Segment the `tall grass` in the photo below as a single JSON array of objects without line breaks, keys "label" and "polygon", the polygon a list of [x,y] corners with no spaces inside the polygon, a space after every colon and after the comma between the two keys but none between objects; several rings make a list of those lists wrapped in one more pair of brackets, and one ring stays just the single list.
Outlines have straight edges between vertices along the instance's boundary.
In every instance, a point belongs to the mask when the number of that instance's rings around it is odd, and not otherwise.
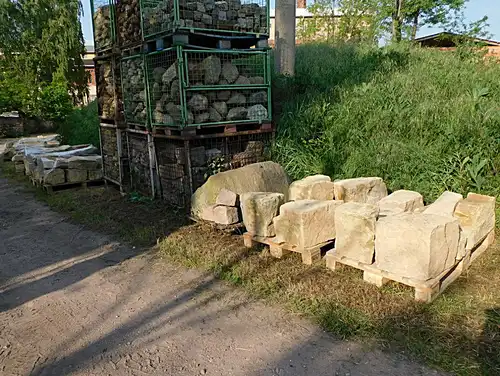
[{"label": "tall grass", "polygon": [[301,178],[309,174],[322,173],[338,178],[369,176],[382,176],[391,190],[403,188],[421,192],[428,202],[434,199],[444,190],[449,189],[462,193],[473,190],[497,195],[500,180],[497,173],[500,168],[500,63],[486,62],[473,56],[466,58],[456,53],[400,46],[381,49],[370,47],[346,45],[333,46],[317,44],[300,46],[297,51],[296,78],[280,78],[276,79],[275,102],[280,113],[275,154],[293,178]]},{"label": "tall grass", "polygon": [[65,144],[73,145],[84,144],[91,144],[97,147],[99,146],[99,120],[97,110],[97,102],[93,101],[89,105],[79,108],[75,108],[71,114],[67,118],[59,127],[58,131],[61,135]]}]

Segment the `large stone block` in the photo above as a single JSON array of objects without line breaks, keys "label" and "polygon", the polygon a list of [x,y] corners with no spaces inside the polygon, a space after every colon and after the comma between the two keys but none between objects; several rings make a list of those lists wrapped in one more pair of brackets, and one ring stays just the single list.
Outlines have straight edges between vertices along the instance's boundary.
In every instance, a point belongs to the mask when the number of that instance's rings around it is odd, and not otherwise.
[{"label": "large stone block", "polygon": [[360,178],[347,179],[336,181],[334,183],[334,192],[336,200],[342,200],[345,202],[357,202],[373,204],[376,203],[387,195],[387,188],[381,177],[362,177]]},{"label": "large stone block", "polygon": [[424,209],[423,213],[429,214],[433,214],[447,216],[452,216],[458,203],[463,199],[463,196],[460,194],[448,191],[445,191],[436,201]]},{"label": "large stone block", "polygon": [[289,189],[289,200],[294,201],[307,199],[316,200],[333,200],[334,196],[334,183],[332,183],[330,177],[323,175],[315,175],[313,176],[309,176],[303,179],[291,183]]},{"label": "large stone block", "polygon": [[192,213],[195,217],[199,217],[204,208],[209,206],[215,204],[217,197],[222,189],[227,189],[239,195],[248,192],[270,192],[283,193],[286,197],[288,194],[288,179],[286,174],[282,167],[278,164],[273,162],[262,162],[249,165],[236,169],[219,173],[209,177],[206,183],[196,190],[192,197],[192,205],[191,209]]},{"label": "large stone block", "polygon": [[76,183],[85,182],[87,179],[88,175],[87,170],[69,169],[64,171],[66,171],[66,181],[69,183]]},{"label": "large stone block", "polygon": [[378,203],[380,210],[380,216],[385,216],[398,214],[406,212],[412,212],[419,208],[421,208],[424,206],[423,202],[423,198],[421,194],[417,192],[405,190],[399,190],[394,192],[388,196],[380,200]]},{"label": "large stone block", "polygon": [[379,209],[376,205],[352,202],[349,202],[337,208],[335,212],[335,222],[336,234],[335,251],[337,256],[342,256],[367,264],[372,264],[374,255],[375,245],[375,227]]},{"label": "large stone block", "polygon": [[450,268],[455,264],[460,241],[461,232],[458,220],[454,218],[431,214],[402,213],[381,218],[377,221],[375,241],[375,261],[378,268],[400,276],[422,281],[437,277],[444,271]]},{"label": "large stone block", "polygon": [[201,215],[201,219],[213,222],[220,224],[227,225],[238,223],[239,221],[238,209],[235,207],[231,207],[219,205],[211,205],[213,206],[205,207]]},{"label": "large stone block", "polygon": [[92,170],[88,171],[88,180],[90,181],[94,181],[103,179],[103,170],[101,169],[97,169],[99,170]]},{"label": "large stone block", "polygon": [[327,201],[313,200],[298,200],[300,201],[289,202],[281,206],[279,216],[275,217],[273,221],[274,227],[276,234],[276,242],[281,243],[285,242],[290,245],[300,248],[306,248],[314,246],[330,240],[334,239],[336,235],[335,224],[335,211],[344,202],[332,200]]},{"label": "large stone block", "polygon": [[216,205],[233,206],[237,206],[238,200],[238,195],[233,192],[226,189],[222,189],[217,197],[216,201]]},{"label": "large stone block", "polygon": [[495,227],[495,197],[469,193],[465,199],[458,203],[455,209],[454,215],[459,221],[466,238],[466,249],[471,250],[481,242]]},{"label": "large stone block", "polygon": [[276,235],[273,224],[273,219],[278,215],[280,206],[284,204],[285,199],[285,195],[280,193],[256,192],[249,192],[241,195],[240,198],[240,204],[243,222],[248,232],[254,235],[269,237]]},{"label": "large stone block", "polygon": [[89,170],[96,170],[102,166],[102,157],[98,155],[91,155],[87,156],[76,156],[68,158],[68,169]]},{"label": "large stone block", "polygon": [[61,184],[65,183],[65,170],[61,169],[53,169],[51,170],[47,170],[44,172],[43,179],[43,183],[47,185],[54,185]]}]

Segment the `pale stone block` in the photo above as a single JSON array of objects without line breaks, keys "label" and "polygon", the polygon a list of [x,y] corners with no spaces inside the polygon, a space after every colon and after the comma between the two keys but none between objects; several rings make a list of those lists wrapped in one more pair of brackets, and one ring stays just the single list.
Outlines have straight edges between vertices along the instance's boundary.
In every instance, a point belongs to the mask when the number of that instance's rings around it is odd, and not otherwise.
[{"label": "pale stone block", "polygon": [[372,264],[375,247],[375,227],[379,209],[376,205],[352,202],[348,202],[336,209],[335,216],[336,240],[335,245],[336,255],[341,256],[367,264]]},{"label": "pale stone block", "polygon": [[231,191],[226,189],[222,189],[219,193],[216,199],[216,205],[233,206],[237,206],[238,200],[238,195],[235,193]]},{"label": "pale stone block", "polygon": [[69,183],[78,183],[87,181],[88,173],[87,175],[87,170],[69,169],[67,170],[60,170],[62,171],[66,171],[66,181]]},{"label": "pale stone block", "polygon": [[240,205],[244,224],[248,232],[254,235],[268,237],[274,236],[275,232],[273,224],[273,219],[278,215],[280,206],[285,203],[285,195],[280,193],[256,192],[250,192],[248,193],[243,193],[240,197]]},{"label": "pale stone block", "polygon": [[427,214],[432,214],[448,216],[453,216],[454,211],[456,206],[464,197],[460,194],[448,191],[445,191],[436,201],[424,209],[423,212]]},{"label": "pale stone block", "polygon": [[316,200],[333,200],[334,196],[334,183],[332,183],[330,177],[323,175],[313,175],[300,180],[292,182],[289,188],[289,200],[294,201],[307,199]]},{"label": "pale stone block", "polygon": [[334,239],[336,235],[335,226],[335,212],[338,207],[343,204],[343,201],[337,200],[319,201],[321,200],[298,200],[300,201],[288,202],[280,207],[280,215],[274,218],[273,222],[276,234],[276,242],[280,243],[284,242],[292,246],[300,248],[305,248],[314,246],[330,240]]},{"label": "pale stone block", "polygon": [[421,208],[424,206],[423,202],[423,198],[421,194],[417,192],[405,190],[398,190],[389,195],[378,202],[380,210],[380,216],[385,216],[398,214],[406,212],[412,212],[419,208]]},{"label": "pale stone block", "polygon": [[54,185],[61,184],[65,183],[65,171],[61,169],[53,169],[51,170],[46,170],[44,173],[43,180],[44,184],[49,185]]},{"label": "pale stone block", "polygon": [[375,204],[387,195],[387,188],[381,177],[363,177],[358,178],[339,180],[334,182],[334,192],[336,200],[342,200],[345,202],[355,202]]},{"label": "pale stone block", "polygon": [[88,180],[90,181],[99,180],[103,179],[103,173],[102,169],[97,169],[99,170],[92,170],[88,171]]},{"label": "pale stone block", "polygon": [[454,215],[459,221],[467,241],[466,242],[466,249],[471,250],[481,242],[495,227],[495,197],[469,193],[465,199],[458,203],[455,209]]},{"label": "pale stone block", "polygon": [[219,205],[211,205],[213,206],[206,207],[203,211],[201,217],[202,219],[220,224],[227,225],[238,223],[239,221],[238,209],[235,207],[231,207]]},{"label": "pale stone block", "polygon": [[68,158],[68,169],[89,170],[94,170],[99,168],[102,164],[102,157],[98,155],[91,155],[87,156],[75,156]]},{"label": "pale stone block", "polygon": [[402,213],[381,218],[376,222],[375,251],[375,261],[378,268],[395,274],[401,277],[405,277],[423,281],[439,276],[442,272],[450,268],[455,264],[460,240],[460,229],[458,219],[431,214]]}]

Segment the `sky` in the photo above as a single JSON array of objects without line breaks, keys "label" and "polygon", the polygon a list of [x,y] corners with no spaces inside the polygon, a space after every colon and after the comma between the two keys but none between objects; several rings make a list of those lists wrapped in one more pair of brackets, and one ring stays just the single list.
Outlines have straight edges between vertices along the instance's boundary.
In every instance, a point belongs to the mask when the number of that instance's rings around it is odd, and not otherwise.
[{"label": "sky", "polygon": [[[491,39],[500,41],[500,7],[498,4],[498,0],[470,0],[467,4],[465,11],[466,22],[476,21],[486,15],[488,16],[489,31],[491,35]],[[86,45],[93,45],[92,28],[90,5],[90,0],[83,0],[84,14],[81,20]],[[442,31],[438,28],[431,28],[425,27],[418,32],[418,36],[422,36]],[[274,6],[274,0],[270,2],[273,8]],[[307,0],[309,4],[312,0]]]}]

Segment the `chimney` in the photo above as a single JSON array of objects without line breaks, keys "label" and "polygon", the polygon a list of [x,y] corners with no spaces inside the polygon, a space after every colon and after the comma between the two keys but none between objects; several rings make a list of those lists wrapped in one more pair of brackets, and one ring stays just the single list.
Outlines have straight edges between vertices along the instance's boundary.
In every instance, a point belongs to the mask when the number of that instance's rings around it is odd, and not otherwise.
[{"label": "chimney", "polygon": [[306,7],[306,0],[297,0],[297,8],[301,8],[305,9]]}]

